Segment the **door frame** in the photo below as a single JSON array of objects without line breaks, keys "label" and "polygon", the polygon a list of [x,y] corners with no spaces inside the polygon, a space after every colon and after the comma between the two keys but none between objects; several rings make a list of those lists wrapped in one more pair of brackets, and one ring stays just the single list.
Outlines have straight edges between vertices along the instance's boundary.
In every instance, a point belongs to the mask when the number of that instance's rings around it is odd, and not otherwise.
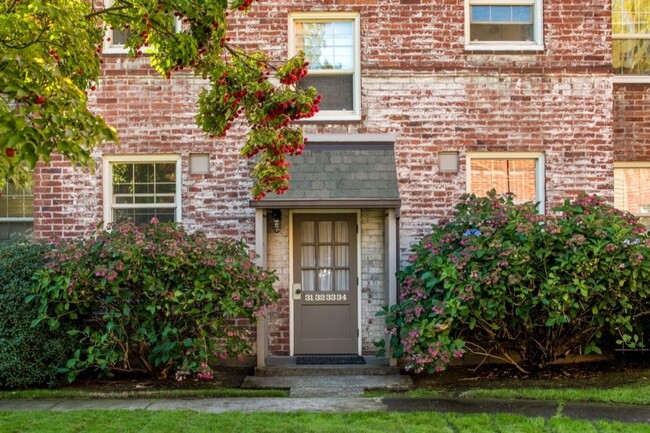
[{"label": "door frame", "polygon": [[355,214],[358,229],[356,234],[357,238],[357,274],[359,278],[359,282],[356,287],[357,295],[357,329],[359,330],[357,338],[357,355],[362,355],[362,329],[361,325],[362,321],[361,312],[361,285],[362,281],[361,264],[361,209],[307,209],[301,210],[295,209],[289,211],[289,302],[290,324],[290,336],[289,340],[290,348],[290,356],[294,356],[295,352],[294,295],[293,285],[294,283],[294,256],[293,245],[294,235],[293,231],[294,223],[293,218],[294,214]]}]

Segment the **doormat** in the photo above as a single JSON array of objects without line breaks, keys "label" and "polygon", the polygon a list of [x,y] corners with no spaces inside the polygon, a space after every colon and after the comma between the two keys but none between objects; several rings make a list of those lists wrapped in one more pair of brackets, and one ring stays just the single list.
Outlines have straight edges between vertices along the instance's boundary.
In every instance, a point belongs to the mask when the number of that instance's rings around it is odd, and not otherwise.
[{"label": "doormat", "polygon": [[298,356],[294,359],[296,360],[296,365],[340,365],[351,364],[358,365],[365,364],[365,359],[361,356]]}]

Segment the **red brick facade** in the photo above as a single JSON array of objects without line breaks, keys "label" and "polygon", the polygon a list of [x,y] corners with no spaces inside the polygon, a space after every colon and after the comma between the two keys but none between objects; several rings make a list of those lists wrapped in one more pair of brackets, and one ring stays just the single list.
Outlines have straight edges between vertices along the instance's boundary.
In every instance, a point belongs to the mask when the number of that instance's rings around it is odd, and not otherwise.
[{"label": "red brick facade", "polygon": [[[466,152],[543,152],[546,178],[544,187],[547,210],[580,192],[596,193],[613,201],[613,166],[615,160],[647,160],[650,156],[650,94],[644,85],[614,85],[611,70],[611,0],[544,0],[544,50],[540,52],[472,52],[464,50],[465,0],[312,0],[295,3],[278,0],[259,0],[250,14],[233,27],[233,39],[269,50],[274,58],[284,59],[288,50],[288,13],[299,11],[358,11],[361,19],[361,122],[306,122],[303,127],[308,134],[395,134],[394,146],[401,203],[399,230],[401,254],[434,222],[449,215],[456,200],[467,190]],[[201,229],[213,236],[230,235],[254,242],[254,212],[249,206],[249,161],[238,154],[245,129],[236,126],[228,139],[209,139],[195,127],[196,97],[203,83],[187,72],[163,81],[147,64],[147,59],[128,59],[120,55],[105,55],[102,79],[92,97],[92,107],[120,132],[121,148],[110,145],[96,151],[98,163],[94,174],[72,169],[59,160],[36,170],[35,203],[35,233],[38,238],[84,236],[103,219],[103,189],[102,156],[110,154],[180,154],[182,158],[182,221],[192,229]],[[206,175],[191,175],[188,168],[190,152],[210,154],[211,172]],[[459,151],[460,165],[458,174],[438,171],[438,151]],[[271,330],[271,353],[288,353],[289,328],[279,326]],[[279,314],[285,320],[289,310],[285,301]],[[286,294],[288,279],[280,290]]]}]

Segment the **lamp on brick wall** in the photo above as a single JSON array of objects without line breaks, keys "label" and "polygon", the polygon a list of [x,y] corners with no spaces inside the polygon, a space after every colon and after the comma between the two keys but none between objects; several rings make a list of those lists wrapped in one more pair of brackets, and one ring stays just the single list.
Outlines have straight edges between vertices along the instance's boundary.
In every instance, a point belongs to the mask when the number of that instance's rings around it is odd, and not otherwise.
[{"label": "lamp on brick wall", "polygon": [[438,152],[439,160],[439,171],[449,173],[457,173],[459,170],[459,152],[455,151],[444,151],[442,152]]},{"label": "lamp on brick wall", "polygon": [[279,209],[273,209],[271,212],[272,225],[274,234],[275,233],[279,233],[281,229],[281,210]]}]

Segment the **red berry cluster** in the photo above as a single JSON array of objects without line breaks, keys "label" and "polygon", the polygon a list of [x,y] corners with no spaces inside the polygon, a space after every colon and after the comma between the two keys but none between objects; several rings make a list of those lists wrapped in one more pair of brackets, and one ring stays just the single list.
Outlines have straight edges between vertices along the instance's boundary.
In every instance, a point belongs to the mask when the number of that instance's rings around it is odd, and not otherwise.
[{"label": "red berry cluster", "polygon": [[244,11],[248,9],[250,7],[254,0],[245,0],[241,6],[239,6],[238,10],[240,11]]},{"label": "red berry cluster", "polygon": [[308,70],[309,62],[305,62],[301,67],[291,69],[288,73],[280,78],[280,83],[287,85],[292,85],[296,83],[301,79],[307,76]]}]

